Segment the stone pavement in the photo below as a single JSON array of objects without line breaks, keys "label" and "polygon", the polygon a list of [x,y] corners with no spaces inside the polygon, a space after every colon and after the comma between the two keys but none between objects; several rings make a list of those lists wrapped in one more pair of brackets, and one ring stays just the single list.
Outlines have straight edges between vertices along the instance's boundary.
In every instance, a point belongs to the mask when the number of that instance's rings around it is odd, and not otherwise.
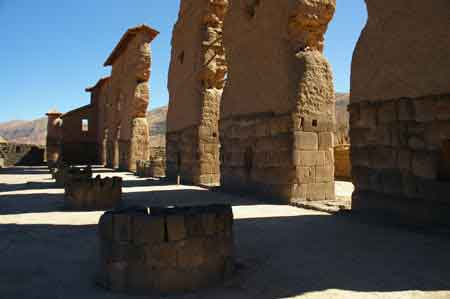
[{"label": "stone pavement", "polygon": [[[104,176],[121,175],[124,179],[124,202],[128,205],[142,204],[146,205],[201,204],[229,202],[234,205],[236,254],[238,269],[235,278],[217,287],[196,293],[171,296],[165,298],[378,298],[450,298],[450,235],[446,230],[431,229],[423,230],[366,222],[349,213],[335,215],[265,202],[260,198],[241,197],[205,190],[197,187],[175,186],[162,181],[139,179],[132,175],[96,168],[95,172]],[[97,224],[102,212],[69,212],[63,210],[63,189],[55,188],[45,168],[0,169],[0,298],[14,299],[19,298],[136,298],[106,291],[94,285],[94,277],[97,267]]]}]

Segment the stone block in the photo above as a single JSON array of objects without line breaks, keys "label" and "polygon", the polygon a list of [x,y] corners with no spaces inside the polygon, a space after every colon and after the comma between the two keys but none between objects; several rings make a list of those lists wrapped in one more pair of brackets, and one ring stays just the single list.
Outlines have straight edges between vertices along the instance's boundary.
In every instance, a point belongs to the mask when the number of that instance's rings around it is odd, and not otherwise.
[{"label": "stone block", "polygon": [[424,150],[426,146],[425,141],[421,138],[417,136],[411,136],[408,140],[408,147],[413,150],[417,151]]},{"label": "stone block", "polygon": [[139,244],[155,244],[162,243],[165,237],[164,235],[165,227],[164,218],[162,217],[144,215],[142,216],[137,216],[133,217],[133,235],[132,239],[134,243]]},{"label": "stone block", "polygon": [[376,130],[374,132],[375,134],[374,139],[371,139],[370,144],[374,145],[378,145],[391,146],[392,142],[392,138],[391,131],[390,127],[386,126],[378,126]]},{"label": "stone block", "polygon": [[334,134],[331,132],[321,132],[323,133],[319,133],[319,150],[328,150],[334,147]]},{"label": "stone block", "polygon": [[356,167],[360,166],[369,167],[370,165],[369,152],[370,152],[368,148],[361,148],[351,147],[351,162],[352,166]]},{"label": "stone block", "polygon": [[378,109],[378,123],[382,125],[387,125],[393,123],[397,120],[397,111],[396,102],[394,101],[390,101],[382,103]]},{"label": "stone block", "polygon": [[316,173],[315,167],[297,167],[296,170],[298,183],[300,184],[315,183]]},{"label": "stone block", "polygon": [[412,162],[412,166],[413,174],[416,176],[427,179],[437,179],[437,154],[433,152],[414,152]]},{"label": "stone block", "polygon": [[379,146],[381,147],[375,147],[370,149],[370,164],[371,168],[378,169],[393,169],[397,167],[397,151],[391,148],[387,147],[383,147]]},{"label": "stone block", "polygon": [[203,225],[203,215],[201,214],[193,214],[191,215],[186,215],[185,218],[185,225],[188,237],[199,237],[205,235],[205,233]]},{"label": "stone block", "polygon": [[319,146],[318,134],[317,134],[313,132],[295,132],[295,149],[300,150],[318,150]]},{"label": "stone block", "polygon": [[398,163],[397,165],[400,170],[403,170],[410,171],[412,167],[412,152],[408,150],[400,150],[398,153]]},{"label": "stone block", "polygon": [[403,98],[398,101],[398,117],[399,121],[410,121],[415,120],[414,111],[414,107],[410,99],[407,99]]},{"label": "stone block", "polygon": [[436,100],[435,111],[435,117],[437,120],[444,121],[450,121],[450,95],[444,95],[446,96],[441,96]]},{"label": "stone block", "polygon": [[128,242],[130,241],[132,237],[132,233],[131,216],[126,214],[114,214],[113,218],[114,236],[114,241],[121,242]]},{"label": "stone block", "polygon": [[182,240],[186,238],[187,234],[185,223],[185,217],[181,215],[169,215],[171,216],[167,216],[166,221],[168,236],[169,241],[175,241]]},{"label": "stone block", "polygon": [[359,118],[352,118],[351,128],[356,128],[375,129],[377,125],[377,110],[376,106],[369,103],[361,103],[359,106]]},{"label": "stone block", "polygon": [[209,213],[202,215],[202,222],[205,235],[210,236],[210,235],[214,235],[216,232],[216,214],[212,213]]},{"label": "stone block", "polygon": [[420,122],[418,123],[426,122],[430,122],[434,120],[435,118],[435,103],[433,100],[423,99],[414,99],[413,102],[415,114],[415,121]]},{"label": "stone block", "polygon": [[315,181],[317,183],[321,183],[334,182],[334,166],[317,166],[316,169],[315,176],[316,174]]},{"label": "stone block", "polygon": [[[146,256],[145,260],[147,265],[153,268],[159,269],[170,268],[177,268],[177,248],[175,244],[176,243],[166,242],[155,245],[146,247]],[[182,241],[175,241],[178,242],[184,242]]]},{"label": "stone block", "polygon": [[295,150],[293,154],[293,160],[295,165],[298,166],[304,167],[321,166],[325,165],[325,151],[305,151]]},{"label": "stone block", "polygon": [[177,266],[181,268],[191,269],[198,267],[203,263],[205,259],[204,246],[204,242],[202,238],[193,238],[186,240],[182,241],[177,244]]}]

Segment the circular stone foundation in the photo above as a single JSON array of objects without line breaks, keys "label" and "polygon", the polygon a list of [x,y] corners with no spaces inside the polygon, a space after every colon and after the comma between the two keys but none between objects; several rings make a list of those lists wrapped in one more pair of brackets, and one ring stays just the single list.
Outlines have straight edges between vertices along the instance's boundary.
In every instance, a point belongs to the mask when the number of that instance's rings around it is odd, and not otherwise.
[{"label": "circular stone foundation", "polygon": [[130,293],[169,293],[191,291],[217,284],[230,276],[233,271],[233,213],[230,205],[213,205],[209,206],[174,208],[135,208],[118,210],[107,212],[101,217],[99,224],[100,252],[101,263],[99,277],[100,284],[111,290]]}]

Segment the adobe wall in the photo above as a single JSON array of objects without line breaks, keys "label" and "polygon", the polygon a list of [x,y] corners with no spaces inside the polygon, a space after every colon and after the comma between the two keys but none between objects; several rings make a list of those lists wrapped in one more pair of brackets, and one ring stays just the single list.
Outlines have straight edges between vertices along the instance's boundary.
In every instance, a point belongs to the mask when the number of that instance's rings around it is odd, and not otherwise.
[{"label": "adobe wall", "polygon": [[45,160],[50,163],[55,163],[58,161],[61,154],[62,125],[62,121],[60,117],[63,113],[55,112],[50,112],[46,114],[47,116],[47,125],[46,148]]},{"label": "adobe wall", "polygon": [[355,188],[352,207],[356,211],[387,216],[392,216],[396,219],[410,220],[417,224],[430,223],[449,223],[450,205],[448,198],[450,187],[448,146],[450,138],[450,61],[448,57],[450,53],[450,30],[448,24],[450,17],[450,2],[445,0],[429,1],[414,1],[398,0],[392,1],[366,0],[369,14],[368,22],[362,33],[355,50],[352,66],[350,109],[351,162]]},{"label": "adobe wall", "polygon": [[[150,76],[151,57],[150,42],[154,37],[149,35],[144,32],[137,32],[126,44],[120,54],[112,64],[112,70],[109,87],[110,106],[109,109],[113,109],[112,116],[108,118],[108,133],[111,138],[120,138],[116,143],[116,140],[107,143],[108,148],[107,152],[115,155],[118,141],[119,155],[119,167],[126,170],[135,171],[136,163],[137,160],[147,160],[149,156],[149,131],[146,116],[147,110],[149,103],[149,87],[148,83]],[[110,156],[108,164],[114,164],[114,158]],[[120,137],[117,131],[120,126]]]},{"label": "adobe wall", "polygon": [[[98,154],[98,149],[97,136],[98,132],[97,111],[95,106],[88,105],[69,112],[62,116],[63,123],[62,128],[62,155],[64,162],[71,164],[91,164],[98,163],[99,159]],[[82,128],[82,119],[88,119],[88,130],[83,132]]]},{"label": "adobe wall", "polygon": [[278,1],[232,1],[225,21],[224,36],[229,72],[221,103],[220,126],[221,149],[222,159],[221,164],[222,184],[225,189],[267,193],[276,197],[281,201],[292,203],[310,200],[325,200],[334,199],[334,175],[333,134],[335,123],[335,100],[331,67],[322,55],[324,34],[334,13],[335,1]]},{"label": "adobe wall", "polygon": [[182,0],[178,20],[173,30],[171,63],[169,73],[169,88],[170,98],[167,119],[167,164],[169,177],[181,176],[184,182],[203,185],[216,185],[220,182],[218,124],[219,108],[227,70],[222,39],[223,20],[228,6],[228,0],[204,0],[192,1]]},{"label": "adobe wall", "polygon": [[44,163],[45,155],[45,148],[41,146],[24,144],[8,143],[0,143],[0,157],[3,162],[3,167],[7,167],[24,165],[29,166],[37,165],[41,165]]},{"label": "adobe wall", "polygon": [[91,106],[95,107],[96,112],[97,116],[97,137],[99,164],[104,165],[107,163],[107,154],[108,132],[108,125],[112,117],[109,112],[111,111],[109,100],[109,77],[99,79],[98,83],[94,87],[86,89],[86,91],[91,93]]}]

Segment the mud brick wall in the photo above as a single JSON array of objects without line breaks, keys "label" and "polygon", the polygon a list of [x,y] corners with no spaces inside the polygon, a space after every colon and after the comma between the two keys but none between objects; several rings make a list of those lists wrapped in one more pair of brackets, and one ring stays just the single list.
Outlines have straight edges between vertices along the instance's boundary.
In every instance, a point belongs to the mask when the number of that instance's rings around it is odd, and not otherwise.
[{"label": "mud brick wall", "polygon": [[[71,111],[61,116],[62,122],[62,137],[61,148],[62,152],[61,154],[63,161],[69,164],[78,164],[82,165],[99,163],[97,137],[98,130],[97,127],[98,126],[96,108],[90,104]],[[82,120],[88,120],[88,127],[86,132],[82,130]]]},{"label": "mud brick wall", "polygon": [[449,162],[448,147],[450,139],[450,95],[429,96],[413,99],[404,99],[378,102],[362,102],[351,104],[351,134],[352,146],[351,153],[353,168],[353,178],[356,189],[353,202],[354,209],[378,208],[387,210],[392,213],[399,213],[404,216],[419,221],[446,222],[450,211],[450,201],[448,195],[450,189]]},{"label": "mud brick wall", "polygon": [[29,166],[38,165],[42,165],[44,162],[45,148],[41,146],[23,144],[9,143],[0,143],[0,157],[3,161],[3,167],[7,167],[24,165]]},{"label": "mud brick wall", "polygon": [[65,205],[67,209],[74,210],[104,210],[116,208],[120,205],[122,193],[122,178],[119,177],[107,178],[102,179],[99,175],[95,179],[78,179],[70,181],[65,187]]},{"label": "mud brick wall", "polygon": [[334,105],[335,101],[331,67],[323,56],[324,34],[334,13],[335,1],[231,1],[225,21],[224,36],[228,67],[228,76],[221,102],[220,127],[221,149],[222,156],[221,165],[222,187],[228,190],[246,190],[270,194],[277,198],[282,202],[292,203],[315,200],[334,200],[334,173],[333,134],[335,123]]},{"label": "mud brick wall", "polygon": [[[106,149],[102,149],[107,165],[111,167],[118,167],[125,170],[135,171],[136,160],[148,160],[149,156],[150,138],[146,116],[150,98],[149,84],[151,63],[151,42],[159,33],[144,24],[130,29],[123,35],[120,41],[107,60],[104,65],[112,67],[111,75],[106,84],[107,90],[99,91],[108,96],[104,99],[98,98],[106,103],[106,108],[98,111],[105,123],[100,129],[98,142],[105,145]],[[96,89],[104,88],[105,84],[99,84]]]},{"label": "mud brick wall", "polygon": [[335,178],[338,179],[347,180],[351,180],[351,170],[352,168],[350,158],[350,146],[348,145],[340,145],[342,146],[337,146],[334,148],[335,166]]},{"label": "mud brick wall", "polygon": [[168,132],[166,138],[168,175],[171,179],[180,174],[185,183],[204,185],[218,185],[220,180],[218,123],[220,103],[227,70],[225,59],[225,52],[222,39],[223,29],[223,22],[228,5],[228,0],[211,0],[193,1],[183,0],[180,4],[180,10],[178,20],[173,30],[172,47],[172,55],[169,76],[169,90],[170,96],[168,112]]},{"label": "mud brick wall", "polygon": [[61,148],[62,130],[61,125],[62,127],[62,120],[60,119],[61,113],[55,112],[50,112],[46,114],[48,118],[47,125],[46,148],[45,158],[47,162],[54,163],[58,161],[61,154]]},{"label": "mud brick wall", "polygon": [[211,286],[222,281],[232,274],[234,262],[233,219],[232,211],[230,206],[206,206],[202,207],[174,208],[150,208],[119,210],[105,213],[99,221],[100,261],[99,282],[108,289],[135,294],[172,293],[189,291]]}]

